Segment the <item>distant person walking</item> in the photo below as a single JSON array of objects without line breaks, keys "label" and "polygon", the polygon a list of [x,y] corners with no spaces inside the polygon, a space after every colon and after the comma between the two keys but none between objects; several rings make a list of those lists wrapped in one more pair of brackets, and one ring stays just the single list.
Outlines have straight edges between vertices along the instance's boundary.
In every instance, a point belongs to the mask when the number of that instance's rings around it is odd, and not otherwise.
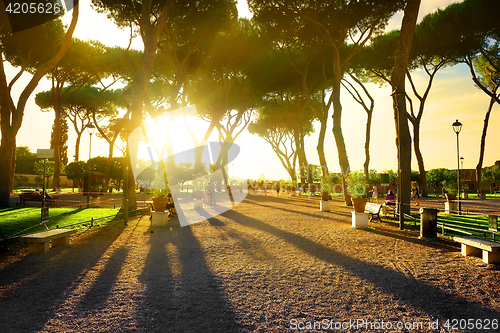
[{"label": "distant person walking", "polygon": [[376,185],[375,184],[372,188],[371,192],[373,192],[372,195],[372,199],[374,199],[374,202],[379,203],[378,198],[378,189]]},{"label": "distant person walking", "polygon": [[413,196],[412,196],[413,198],[416,202],[416,206],[419,206],[419,188],[417,185],[413,190]]}]

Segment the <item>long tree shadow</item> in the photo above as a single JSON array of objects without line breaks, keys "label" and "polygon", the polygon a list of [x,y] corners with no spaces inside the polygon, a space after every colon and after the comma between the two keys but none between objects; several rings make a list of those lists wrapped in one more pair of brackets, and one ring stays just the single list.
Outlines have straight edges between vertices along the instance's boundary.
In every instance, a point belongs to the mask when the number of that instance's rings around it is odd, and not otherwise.
[{"label": "long tree shadow", "polygon": [[65,247],[51,249],[48,253],[27,255],[16,262],[7,266],[0,270],[0,332],[37,332],[43,329],[44,324],[53,317],[57,308],[56,304],[78,286],[75,282],[81,274],[94,266],[122,232],[124,228],[115,226],[112,230],[104,227],[91,237],[102,238],[101,246],[93,246],[92,241],[85,241]]},{"label": "long tree shadow", "polygon": [[318,204],[319,207],[319,200],[316,198],[309,199],[290,196],[286,197],[282,197],[266,196],[261,198],[266,198],[267,201],[277,202],[282,203],[285,199],[289,200],[290,204],[294,206],[300,206],[310,208],[312,208],[311,205],[304,204],[304,200],[313,200],[308,202]]},{"label": "long tree shadow", "polygon": [[124,264],[130,250],[121,247],[120,249],[116,250],[109,259],[103,271],[99,275],[99,276],[90,289],[85,295],[79,304],[79,308],[84,311],[98,309],[104,304],[110,295],[113,287],[115,285],[117,277]]},{"label": "long tree shadow", "polygon": [[380,230],[367,230],[367,232],[377,234],[388,237],[406,241],[411,243],[418,244],[435,248],[444,249],[448,251],[456,251],[459,249],[459,245],[455,246],[441,242],[432,242],[418,239],[410,237],[404,235],[399,232],[394,232],[386,230]]},{"label": "long tree shadow", "polygon": [[[323,245],[315,242],[292,232],[281,230],[260,220],[242,214],[234,210],[224,212],[223,216],[239,224],[254,228],[273,235],[301,249],[311,255],[327,263],[343,267],[364,280],[395,296],[407,304],[420,309],[433,317],[442,319],[455,318],[459,312],[462,317],[481,318],[500,318],[499,313],[476,303],[457,297],[416,279],[408,278],[405,274],[347,256]],[[380,276],[388,277],[390,284],[379,281]]]},{"label": "long tree shadow", "polygon": [[[295,210],[278,207],[275,206],[258,203],[256,200],[248,199],[248,196],[245,200],[246,203],[260,206],[265,207],[271,209],[279,210],[287,212],[292,212],[307,216],[318,218],[327,218],[327,216],[320,214],[313,214],[304,212],[299,210]],[[220,214],[225,216],[225,213]],[[306,206],[309,207],[310,209],[310,206]]]},{"label": "long tree shadow", "polygon": [[239,326],[235,321],[235,316],[220,290],[221,286],[214,274],[207,267],[201,247],[189,226],[170,230],[162,229],[154,230],[150,237],[151,248],[148,254],[143,272],[140,278],[146,285],[144,300],[138,310],[139,326],[143,331],[150,332],[202,332],[239,332]]},{"label": "long tree shadow", "polygon": [[217,227],[220,227],[225,225],[225,223],[219,219],[218,219],[210,214],[210,213],[203,209],[199,209],[201,210],[198,210],[198,214],[204,217],[208,221],[210,225]]}]

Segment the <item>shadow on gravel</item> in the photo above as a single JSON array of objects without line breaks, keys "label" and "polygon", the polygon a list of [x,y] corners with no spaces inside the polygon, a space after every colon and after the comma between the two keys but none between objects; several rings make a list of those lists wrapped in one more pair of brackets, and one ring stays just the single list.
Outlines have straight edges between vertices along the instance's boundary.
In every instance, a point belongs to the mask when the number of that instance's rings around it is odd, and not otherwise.
[{"label": "shadow on gravel", "polygon": [[334,214],[347,217],[352,218],[352,214],[350,213],[346,213],[337,211],[334,211],[330,213],[334,213]]},{"label": "shadow on gravel", "polygon": [[386,230],[380,230],[367,230],[367,232],[382,235],[388,237],[397,239],[412,243],[430,247],[437,248],[453,252],[459,251],[460,249],[459,245],[454,246],[450,244],[443,243],[442,241],[437,242],[429,241],[422,240],[411,237],[406,236],[403,234]]},{"label": "shadow on gravel", "polygon": [[[301,211],[299,207],[297,211],[292,209],[295,205],[291,205],[290,209],[287,209],[264,204],[258,203],[254,199],[247,197],[245,200],[246,203],[260,206],[272,209],[280,210],[288,212],[293,212],[304,215],[317,218],[325,218],[325,216],[321,214],[316,214],[306,213],[302,211]],[[280,199],[273,198],[269,198],[273,200],[270,201],[276,201],[280,203],[282,203],[283,202],[278,200]],[[307,208],[311,208],[311,206],[306,206]],[[220,214],[225,216],[225,213]],[[318,205],[318,209],[319,211],[319,207]]]},{"label": "shadow on gravel", "polygon": [[43,329],[44,324],[54,316],[58,303],[79,286],[75,282],[83,273],[94,266],[122,232],[124,228],[115,226],[111,231],[107,228],[103,228],[95,233],[91,238],[102,237],[105,241],[101,242],[99,247],[93,246],[91,242],[84,241],[78,244],[52,249],[46,253],[28,255],[0,270],[0,332],[37,332]]},{"label": "shadow on gravel", "polygon": [[[267,198],[277,200],[281,200],[285,199],[289,200],[294,203],[292,204],[295,206],[301,206],[309,208],[311,208],[311,204],[314,205],[318,205],[319,208],[319,205],[320,197],[315,197],[309,198],[306,196],[301,196],[301,197],[286,195],[284,198],[283,196],[277,197],[272,197],[268,196]],[[281,202],[283,201],[279,201],[277,202]],[[310,204],[305,204],[308,203]]]},{"label": "shadow on gravel", "polygon": [[151,249],[147,256],[145,267],[140,279],[146,286],[144,300],[137,310],[138,324],[139,330],[146,332],[238,332],[240,327],[235,322],[235,315],[223,296],[219,282],[206,265],[203,252],[198,241],[189,226],[170,230],[153,228],[154,233],[150,233],[150,239]]},{"label": "shadow on gravel", "polygon": [[124,248],[115,250],[109,259],[103,271],[99,275],[88,292],[87,292],[78,306],[83,311],[99,309],[103,306],[110,295],[113,287],[115,284],[119,273],[126,260],[129,250]]},{"label": "shadow on gravel", "polygon": [[[500,317],[498,312],[487,308],[479,304],[454,296],[423,282],[407,276],[401,272],[395,271],[347,256],[332,249],[294,233],[276,228],[260,220],[241,214],[234,210],[229,210],[222,215],[238,224],[253,228],[273,235],[299,248],[322,261],[342,267],[368,282],[393,295],[410,306],[418,308],[435,318],[443,319],[460,318],[487,318],[492,319]],[[389,277],[388,279],[379,279],[380,276]]]},{"label": "shadow on gravel", "polygon": [[204,209],[200,209],[196,211],[198,212],[198,214],[204,217],[208,221],[210,225],[217,227],[220,227],[225,225],[225,223],[213,216],[205,210]]}]

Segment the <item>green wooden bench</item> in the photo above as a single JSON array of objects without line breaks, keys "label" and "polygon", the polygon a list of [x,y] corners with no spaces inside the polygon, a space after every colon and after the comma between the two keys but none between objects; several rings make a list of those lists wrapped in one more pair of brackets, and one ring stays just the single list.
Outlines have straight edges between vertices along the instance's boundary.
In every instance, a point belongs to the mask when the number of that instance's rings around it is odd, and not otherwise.
[{"label": "green wooden bench", "polygon": [[461,243],[461,252],[463,256],[477,256],[482,257],[483,262],[488,263],[488,264],[493,263],[500,264],[500,243],[492,241],[471,236],[457,236],[453,238],[457,242]]},{"label": "green wooden bench", "polygon": [[69,236],[77,231],[76,230],[70,229],[53,229],[27,235],[21,236],[20,239],[28,243],[30,253],[44,253],[49,251],[50,240],[52,242],[52,247],[55,247],[65,245],[69,245],[70,241]]},{"label": "green wooden bench", "polygon": [[[19,194],[20,200],[20,204],[22,205],[26,205],[26,201],[42,201],[42,197],[43,197],[41,192],[33,191],[23,191],[23,192]],[[53,204],[54,200],[58,198],[47,193],[45,193],[45,202],[48,204]]]}]

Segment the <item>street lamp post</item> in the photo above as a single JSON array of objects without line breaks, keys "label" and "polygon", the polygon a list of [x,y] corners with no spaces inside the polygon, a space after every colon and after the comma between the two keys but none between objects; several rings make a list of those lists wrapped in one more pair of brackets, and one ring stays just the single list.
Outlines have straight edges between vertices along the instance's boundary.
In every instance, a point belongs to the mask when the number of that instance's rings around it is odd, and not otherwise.
[{"label": "street lamp post", "polygon": [[452,125],[453,129],[457,136],[457,191],[458,211],[459,215],[461,214],[461,210],[460,191],[460,164],[459,143],[459,134],[461,130],[462,126],[462,122],[461,124],[457,119]]},{"label": "street lamp post", "polygon": [[[91,157],[91,145],[92,135],[95,129],[95,127],[93,124],[89,124],[86,126],[89,133],[89,139],[90,137],[89,144],[89,157],[88,161],[90,161]],[[91,172],[90,167],[90,163],[88,166],[88,174],[87,193],[87,208],[89,208],[90,202],[90,174]]]}]

